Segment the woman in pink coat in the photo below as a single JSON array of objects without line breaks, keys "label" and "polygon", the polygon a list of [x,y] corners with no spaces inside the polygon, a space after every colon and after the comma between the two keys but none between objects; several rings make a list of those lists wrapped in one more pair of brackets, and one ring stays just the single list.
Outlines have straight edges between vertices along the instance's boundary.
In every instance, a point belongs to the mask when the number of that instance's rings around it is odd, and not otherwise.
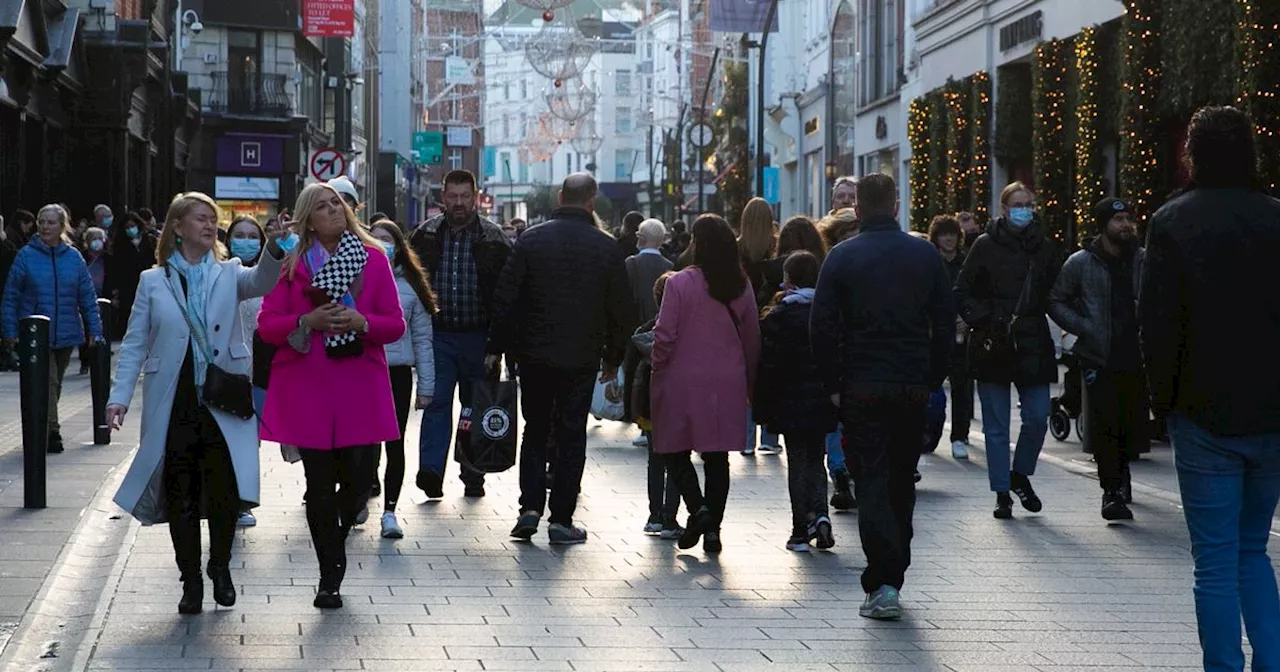
[{"label": "woman in pink coat", "polygon": [[[754,381],[760,344],[759,324],[753,290],[744,273],[733,233],[726,221],[717,215],[703,215],[693,224],[693,265],[669,279],[656,325],[652,357],[653,452],[664,455],[668,472],[678,485],[691,517],[679,542],[680,549],[692,548],[704,534],[704,551],[717,554],[721,549],[720,530],[729,488],[728,452],[743,450],[746,438],[745,416]],[[693,449],[704,455],[706,490],[704,497],[691,460]]]},{"label": "woman in pink coat", "polygon": [[341,608],[339,589],[346,569],[345,540],[366,502],[375,453],[382,442],[400,438],[384,346],[401,338],[406,327],[392,270],[383,248],[361,227],[338,193],[326,183],[304,187],[297,201],[295,226],[302,235],[292,234],[284,245],[290,250],[280,282],[264,299],[257,329],[264,342],[277,346],[262,421],[262,438],[298,447],[306,477],[306,515],[320,567],[320,583],[314,603],[317,608]]}]

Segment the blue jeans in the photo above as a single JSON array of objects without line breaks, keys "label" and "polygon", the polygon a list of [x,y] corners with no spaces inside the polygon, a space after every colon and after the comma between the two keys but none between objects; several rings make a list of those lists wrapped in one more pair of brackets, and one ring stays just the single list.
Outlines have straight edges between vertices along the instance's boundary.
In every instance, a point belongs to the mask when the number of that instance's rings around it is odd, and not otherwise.
[{"label": "blue jeans", "polygon": [[1241,617],[1253,649],[1253,671],[1259,672],[1280,670],[1280,603],[1274,571],[1266,551],[1272,521],[1280,496],[1280,434],[1228,437],[1213,435],[1184,416],[1171,416],[1167,425],[1174,450],[1180,491],[1192,545],[1195,582],[1193,591],[1205,672],[1242,672],[1246,666],[1241,644]]},{"label": "blue jeans", "polygon": [[841,444],[842,436],[842,431],[838,429],[825,436],[825,445],[827,457],[827,463],[828,473],[834,478],[835,472],[846,470],[846,464],[843,449]]},{"label": "blue jeans", "polygon": [[[992,492],[1008,492],[1010,488],[1010,417],[1012,402],[1010,385],[978,382],[978,394],[981,405],[990,488]],[[1044,445],[1051,410],[1049,385],[1017,386],[1021,405],[1021,426],[1011,469],[1024,476],[1034,475],[1038,457]]]},{"label": "blue jeans", "polygon": [[[465,332],[445,332],[436,330],[433,337],[435,376],[435,388],[431,403],[423,412],[420,434],[420,469],[444,475],[453,431],[452,417],[455,387],[464,406],[470,402],[469,380],[482,377],[487,333],[483,331]],[[464,468],[460,478],[466,484],[484,484],[484,474]]]},{"label": "blue jeans", "polygon": [[[748,450],[754,450],[756,446],[757,434],[757,426],[753,419],[750,407],[748,407],[746,420],[747,426],[747,439],[745,448]],[[779,435],[770,433],[760,427],[759,437],[760,445],[764,446],[779,447],[781,443]]]}]

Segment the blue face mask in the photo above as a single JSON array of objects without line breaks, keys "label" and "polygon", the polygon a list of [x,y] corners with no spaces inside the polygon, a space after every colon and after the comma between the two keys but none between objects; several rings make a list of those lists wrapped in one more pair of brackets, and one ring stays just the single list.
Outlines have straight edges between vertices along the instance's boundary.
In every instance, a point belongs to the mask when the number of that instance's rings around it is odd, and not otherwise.
[{"label": "blue face mask", "polygon": [[395,254],[396,250],[396,245],[392,243],[387,243],[383,242],[382,245],[388,257],[394,259]]},{"label": "blue face mask", "polygon": [[261,242],[257,239],[234,238],[230,242],[230,250],[233,255],[245,261],[251,261],[257,257],[261,249]]},{"label": "blue face mask", "polygon": [[1024,228],[1032,223],[1034,216],[1034,209],[1031,207],[1016,207],[1009,209],[1009,220],[1012,225],[1018,228]]},{"label": "blue face mask", "polygon": [[135,226],[130,226],[125,229],[125,232],[129,238],[136,238],[138,235],[138,228]]},{"label": "blue face mask", "polygon": [[287,254],[292,252],[297,246],[300,240],[297,234],[291,231],[285,235],[277,239],[277,243],[282,250]]},{"label": "blue face mask", "polygon": [[113,216],[108,216],[103,219],[102,224],[105,228],[110,228],[113,223]]}]

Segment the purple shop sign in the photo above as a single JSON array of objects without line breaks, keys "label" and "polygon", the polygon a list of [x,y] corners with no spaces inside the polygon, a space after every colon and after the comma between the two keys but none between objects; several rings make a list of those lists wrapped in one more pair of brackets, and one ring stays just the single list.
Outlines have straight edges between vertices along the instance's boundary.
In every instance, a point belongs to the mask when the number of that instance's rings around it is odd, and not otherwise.
[{"label": "purple shop sign", "polygon": [[228,133],[218,137],[217,163],[218,173],[238,173],[279,175],[283,170],[284,136]]}]

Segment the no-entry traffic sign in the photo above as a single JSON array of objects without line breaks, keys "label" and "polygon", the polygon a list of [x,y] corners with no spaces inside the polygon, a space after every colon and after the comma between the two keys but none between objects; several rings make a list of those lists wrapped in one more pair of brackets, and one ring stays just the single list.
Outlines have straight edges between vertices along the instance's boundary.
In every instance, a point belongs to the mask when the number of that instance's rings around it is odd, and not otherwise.
[{"label": "no-entry traffic sign", "polygon": [[311,156],[309,164],[311,174],[318,180],[327,181],[342,175],[346,169],[345,159],[338,150],[331,148],[322,148],[315,151]]}]

